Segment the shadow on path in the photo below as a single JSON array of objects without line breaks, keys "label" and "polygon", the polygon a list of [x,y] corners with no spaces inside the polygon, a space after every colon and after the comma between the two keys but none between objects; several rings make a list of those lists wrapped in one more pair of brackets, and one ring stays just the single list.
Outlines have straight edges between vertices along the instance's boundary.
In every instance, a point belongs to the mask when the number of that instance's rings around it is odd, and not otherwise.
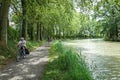
[{"label": "shadow on path", "polygon": [[38,48],[34,51],[29,54],[31,55],[25,56],[27,57],[19,62],[12,63],[9,65],[4,69],[0,71],[0,80],[39,80],[40,75],[41,75],[44,68],[44,65],[48,62],[49,58],[48,59],[49,50],[50,48],[48,44],[46,44]]}]

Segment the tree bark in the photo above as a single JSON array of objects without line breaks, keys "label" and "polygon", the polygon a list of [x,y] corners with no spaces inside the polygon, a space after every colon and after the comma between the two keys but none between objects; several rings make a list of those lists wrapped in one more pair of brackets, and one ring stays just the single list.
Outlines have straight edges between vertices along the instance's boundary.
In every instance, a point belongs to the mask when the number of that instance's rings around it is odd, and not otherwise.
[{"label": "tree bark", "polygon": [[7,47],[7,33],[8,19],[9,7],[11,0],[2,0],[2,2],[0,6],[0,46],[5,47]]},{"label": "tree bark", "polygon": [[41,35],[45,38],[43,39],[47,39],[47,31],[44,25],[42,25],[43,29],[42,32],[43,30],[43,35]]},{"label": "tree bark", "polygon": [[22,6],[22,13],[23,17],[22,24],[22,37],[27,38],[27,16],[26,18],[27,14],[27,0],[21,0]]},{"label": "tree bark", "polygon": [[40,24],[38,22],[37,27],[37,40],[40,41]]},{"label": "tree bark", "polygon": [[61,37],[61,28],[59,26],[59,40]]},{"label": "tree bark", "polygon": [[65,32],[63,27],[63,37],[65,40]]},{"label": "tree bark", "polygon": [[42,40],[42,24],[40,22],[39,26],[40,24],[39,28],[40,27],[39,29],[40,33],[40,40]]},{"label": "tree bark", "polygon": [[34,23],[32,23],[31,30],[31,40],[33,40],[34,42],[35,38],[35,30],[36,24]]}]

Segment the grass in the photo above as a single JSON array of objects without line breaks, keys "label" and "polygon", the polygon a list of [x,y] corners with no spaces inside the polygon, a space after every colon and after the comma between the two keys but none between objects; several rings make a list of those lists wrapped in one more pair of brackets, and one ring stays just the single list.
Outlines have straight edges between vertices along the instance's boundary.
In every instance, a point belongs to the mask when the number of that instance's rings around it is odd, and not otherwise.
[{"label": "grass", "polygon": [[92,76],[84,60],[81,55],[80,55],[73,49],[65,46],[60,42],[56,41],[58,42],[55,42],[52,46],[50,50],[50,58],[49,62],[46,66],[45,71],[44,70],[43,75],[41,79],[39,80],[93,80]]},{"label": "grass", "polygon": [[[16,54],[16,53],[18,49],[16,45],[17,45],[18,41],[9,41],[8,44],[7,48],[0,47],[0,68],[5,65],[7,64],[7,62],[14,60],[15,60]],[[30,51],[41,45],[44,41],[39,42],[37,41],[27,41],[27,47]]]}]

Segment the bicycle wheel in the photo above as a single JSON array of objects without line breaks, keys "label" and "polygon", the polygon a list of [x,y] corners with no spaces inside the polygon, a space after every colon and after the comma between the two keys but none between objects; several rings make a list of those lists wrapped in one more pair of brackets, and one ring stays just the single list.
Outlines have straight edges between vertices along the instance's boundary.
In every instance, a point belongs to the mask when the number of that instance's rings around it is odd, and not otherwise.
[{"label": "bicycle wheel", "polygon": [[20,52],[18,51],[16,55],[16,61],[19,62],[21,58]]}]

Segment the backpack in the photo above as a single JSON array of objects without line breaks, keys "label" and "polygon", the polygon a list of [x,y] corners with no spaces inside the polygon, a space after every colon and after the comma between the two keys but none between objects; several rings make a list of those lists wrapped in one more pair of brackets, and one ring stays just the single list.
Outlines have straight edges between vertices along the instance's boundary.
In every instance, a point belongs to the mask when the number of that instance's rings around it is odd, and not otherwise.
[{"label": "backpack", "polygon": [[27,49],[25,49],[26,54],[28,54],[29,56],[30,52],[28,49]]}]

